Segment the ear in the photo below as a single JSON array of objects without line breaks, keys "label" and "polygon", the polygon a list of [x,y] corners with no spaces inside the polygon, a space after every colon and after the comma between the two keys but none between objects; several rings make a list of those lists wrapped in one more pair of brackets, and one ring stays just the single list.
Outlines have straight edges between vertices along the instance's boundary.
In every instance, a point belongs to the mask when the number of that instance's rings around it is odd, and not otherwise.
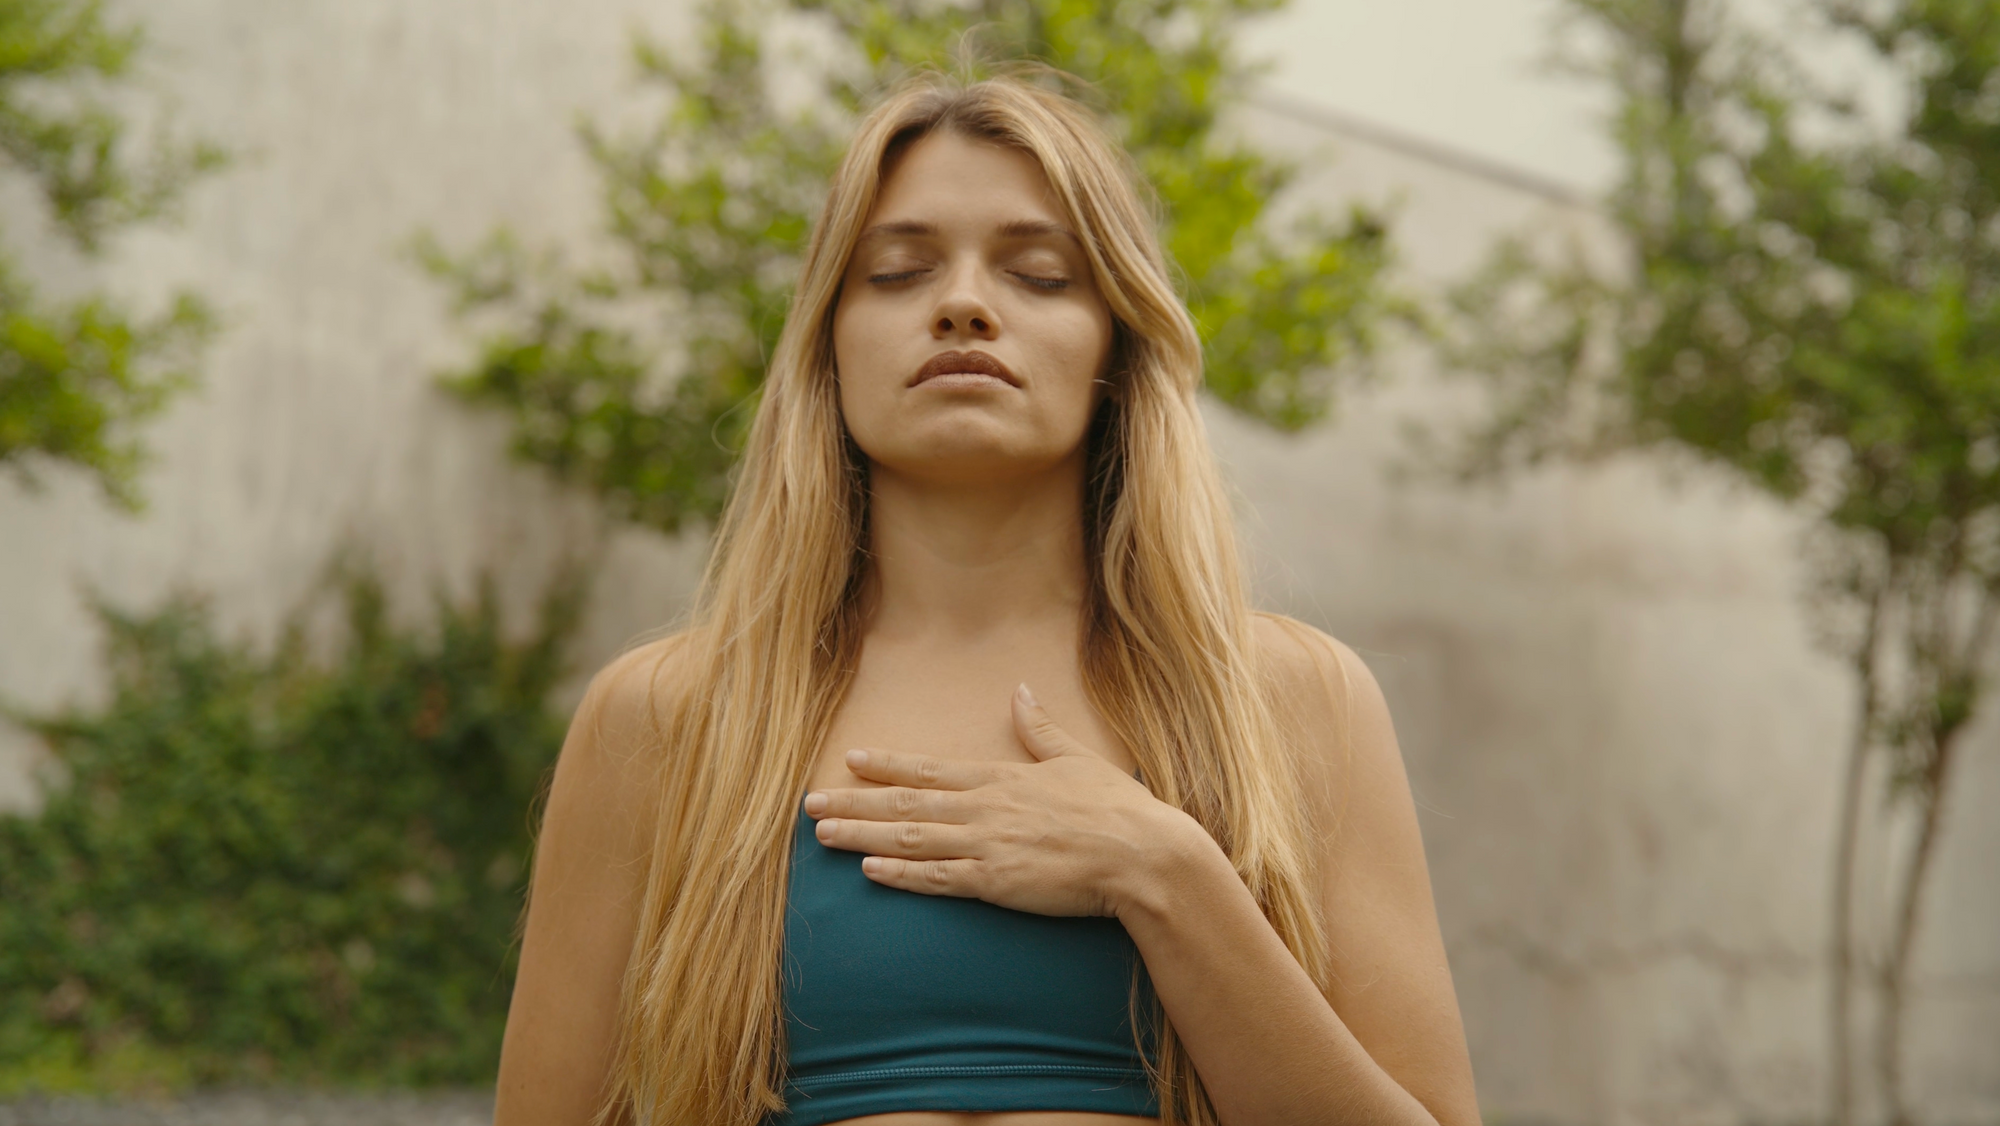
[{"label": "ear", "polygon": [[1012,711],[1016,732],[1025,747],[1038,762],[1069,755],[1092,755],[1091,751],[1075,740],[1054,722],[1034,698],[1024,682],[1017,689],[1013,696]]}]

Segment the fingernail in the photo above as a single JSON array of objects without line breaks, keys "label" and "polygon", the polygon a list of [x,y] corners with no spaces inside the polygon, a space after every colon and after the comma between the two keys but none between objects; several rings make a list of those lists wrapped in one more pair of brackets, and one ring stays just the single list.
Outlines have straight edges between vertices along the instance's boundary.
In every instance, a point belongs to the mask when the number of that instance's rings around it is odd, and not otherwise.
[{"label": "fingernail", "polygon": [[816,837],[823,841],[830,839],[833,835],[839,823],[838,819],[826,819],[818,822],[815,828]]},{"label": "fingernail", "polygon": [[869,758],[867,750],[852,749],[846,752],[845,761],[850,768],[865,766]]},{"label": "fingernail", "polygon": [[824,812],[829,802],[827,795],[821,792],[812,792],[807,795],[804,801],[805,812],[809,815],[816,816]]},{"label": "fingernail", "polygon": [[1036,700],[1025,681],[1017,687],[1017,695],[1025,706],[1032,708],[1039,706]]},{"label": "fingernail", "polygon": [[862,862],[862,868],[865,874],[875,874],[880,872],[883,864],[882,858],[877,857],[867,857]]}]

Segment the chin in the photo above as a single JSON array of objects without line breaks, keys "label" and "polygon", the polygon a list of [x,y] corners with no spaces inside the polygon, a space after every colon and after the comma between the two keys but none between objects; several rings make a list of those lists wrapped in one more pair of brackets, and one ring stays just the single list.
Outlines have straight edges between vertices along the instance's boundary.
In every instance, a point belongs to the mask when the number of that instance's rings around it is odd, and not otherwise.
[{"label": "chin", "polygon": [[956,409],[941,411],[912,412],[892,421],[876,418],[873,425],[850,431],[864,455],[872,462],[901,477],[944,485],[992,484],[1011,479],[1025,479],[1054,469],[1079,456],[1086,434],[1080,426],[1074,433],[1052,432],[1055,428],[1035,424],[1013,412]]},{"label": "chin", "polygon": [[1015,479],[1024,479],[1049,471],[1067,460],[1075,451],[1038,448],[1023,448],[1017,444],[997,441],[940,441],[917,443],[899,443],[878,452],[862,447],[871,461],[889,471],[911,480],[944,485],[988,485]]}]

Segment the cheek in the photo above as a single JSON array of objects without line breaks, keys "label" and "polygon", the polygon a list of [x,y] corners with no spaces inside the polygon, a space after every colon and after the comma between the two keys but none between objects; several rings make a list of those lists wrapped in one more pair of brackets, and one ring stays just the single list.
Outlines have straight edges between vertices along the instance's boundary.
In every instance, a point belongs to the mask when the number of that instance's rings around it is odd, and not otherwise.
[{"label": "cheek", "polygon": [[847,301],[837,301],[832,314],[831,340],[836,368],[844,374],[849,368],[859,362],[855,347],[859,336],[855,330],[856,313],[853,304]]},{"label": "cheek", "polygon": [[875,377],[885,362],[879,344],[884,338],[882,333],[874,330],[865,301],[836,305],[832,328],[832,340],[841,406],[852,422],[852,412],[858,409],[865,412],[869,389],[879,382]]},{"label": "cheek", "polygon": [[1042,334],[1043,370],[1063,373],[1069,377],[1062,381],[1069,395],[1064,396],[1086,411],[1097,399],[1095,380],[1103,377],[1110,355],[1114,329],[1107,309],[1084,306],[1067,310],[1047,324]]}]

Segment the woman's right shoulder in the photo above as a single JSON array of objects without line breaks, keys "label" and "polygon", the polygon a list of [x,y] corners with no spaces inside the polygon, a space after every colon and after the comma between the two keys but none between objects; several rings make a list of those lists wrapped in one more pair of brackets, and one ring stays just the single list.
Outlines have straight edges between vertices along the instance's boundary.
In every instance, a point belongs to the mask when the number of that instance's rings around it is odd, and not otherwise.
[{"label": "woman's right shoulder", "polygon": [[549,814],[557,817],[589,810],[615,814],[618,821],[637,826],[651,819],[646,805],[657,791],[658,770],[672,750],[667,744],[674,717],[692,689],[691,636],[685,631],[628,648],[596,671],[575,711],[555,769]]},{"label": "woman's right shoulder", "polygon": [[633,646],[611,659],[593,675],[572,722],[572,733],[587,724],[591,738],[619,746],[659,738],[691,689],[692,632],[685,630]]},{"label": "woman's right shoulder", "polygon": [[536,835],[534,865],[520,959],[501,1060],[496,1121],[509,1123],[586,1122],[595,1108],[615,1056],[623,975],[640,925],[657,828],[659,766],[674,752],[667,742],[670,720],[696,686],[687,673],[691,639],[684,633],[631,647],[598,669],[578,706],[556,763]]}]

